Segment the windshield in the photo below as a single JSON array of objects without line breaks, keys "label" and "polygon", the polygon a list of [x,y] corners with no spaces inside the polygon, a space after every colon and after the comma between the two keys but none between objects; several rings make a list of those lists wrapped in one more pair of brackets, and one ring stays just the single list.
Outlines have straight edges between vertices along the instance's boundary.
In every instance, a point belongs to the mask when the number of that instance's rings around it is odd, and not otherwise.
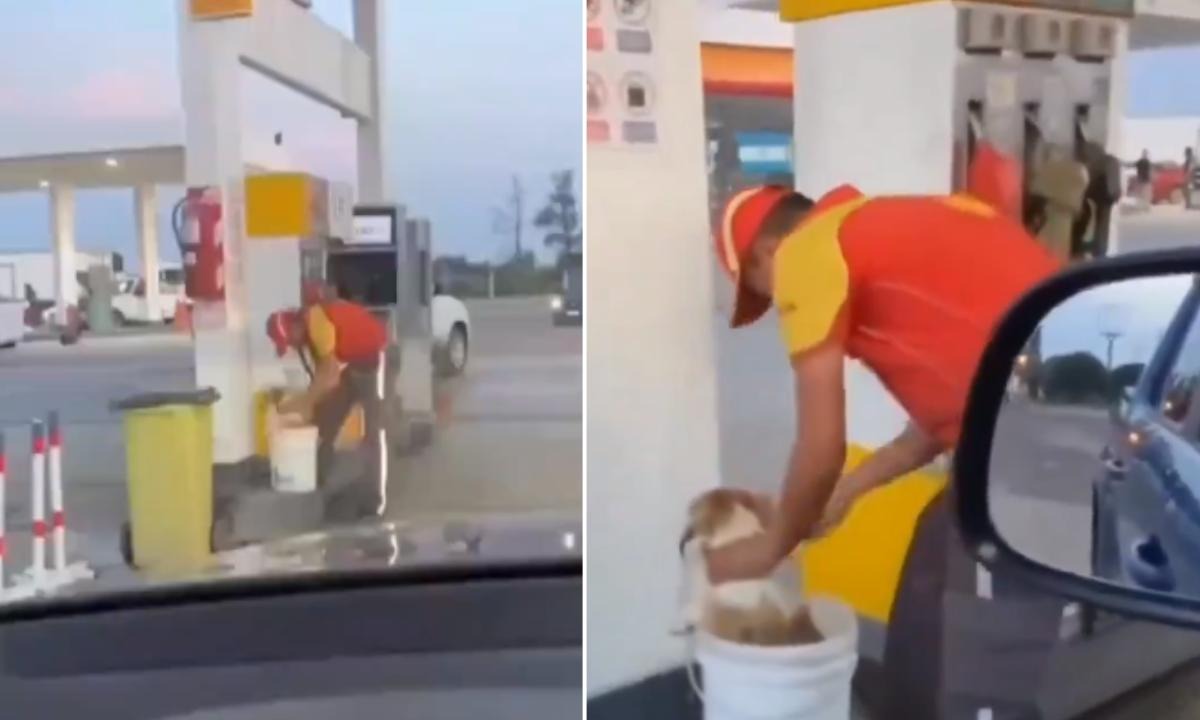
[{"label": "windshield", "polygon": [[[220,34],[238,23],[209,21],[199,3],[46,0],[35,13],[14,6],[0,9],[0,25],[20,28],[20,39],[0,49],[1,156],[38,155],[55,159],[35,173],[0,177],[0,208],[8,229],[0,239],[0,299],[29,288],[40,304],[15,309],[16,346],[9,349],[8,314],[0,318],[0,425],[7,469],[0,536],[9,551],[0,565],[0,614],[10,600],[53,604],[63,598],[268,574],[390,570],[449,563],[479,566],[578,561],[582,546],[582,329],[554,326],[544,309],[559,280],[561,255],[580,252],[580,9],[550,2],[532,34],[503,5],[475,4],[470,23],[434,3],[388,3],[383,25],[356,13],[352,0],[321,0],[289,21],[352,44],[370,32],[385,64],[378,89],[368,68],[331,51],[260,72],[251,61],[213,81],[179,72],[181,66],[214,64],[210,49],[185,40],[197,27]],[[222,187],[195,168],[208,168],[216,146],[237,148],[228,166],[247,170]],[[35,48],[69,48],[78,62],[43,52],[36,77],[17,70]],[[60,291],[63,267],[93,288],[106,275],[114,292]],[[218,116],[196,94],[221,94],[241,115]],[[340,67],[336,88],[308,75],[314,65]],[[302,320],[273,326],[267,318],[303,304]],[[206,143],[181,130],[211,123]],[[370,120],[375,93],[387,120]],[[443,295],[432,301],[431,278],[438,277]]]}]

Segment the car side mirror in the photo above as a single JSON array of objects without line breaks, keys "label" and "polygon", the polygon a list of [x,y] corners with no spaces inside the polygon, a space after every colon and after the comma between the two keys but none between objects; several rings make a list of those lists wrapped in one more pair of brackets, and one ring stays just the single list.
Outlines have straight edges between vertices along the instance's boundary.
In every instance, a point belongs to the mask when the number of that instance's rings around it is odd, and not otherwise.
[{"label": "car side mirror", "polygon": [[[1200,537],[1200,471],[1200,444],[1189,441],[1182,429],[1200,421],[1200,360],[1194,349],[1200,341],[1200,248],[1126,255],[1078,265],[1035,287],[1009,311],[984,351],[968,400],[954,466],[954,500],[962,537],[977,558],[988,567],[998,567],[1065,598],[1126,615],[1200,629],[1200,565],[1190,556]],[[1032,345],[1040,363],[1038,394],[1021,392],[1021,357]]]}]

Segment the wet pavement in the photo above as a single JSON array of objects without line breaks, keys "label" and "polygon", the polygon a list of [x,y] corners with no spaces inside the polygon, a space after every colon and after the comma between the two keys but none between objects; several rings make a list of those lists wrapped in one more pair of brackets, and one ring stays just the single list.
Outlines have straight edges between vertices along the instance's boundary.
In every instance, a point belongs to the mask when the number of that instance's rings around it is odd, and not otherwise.
[{"label": "wet pavement", "polygon": [[[402,519],[465,514],[580,509],[582,494],[582,330],[552,326],[549,303],[543,298],[469,302],[472,325],[471,355],[465,375],[440,385],[438,391],[443,411],[435,443],[420,456],[392,462],[389,484],[388,518]],[[29,473],[29,419],[56,408],[63,416],[65,443],[63,458],[70,555],[106,569],[119,564],[118,531],[127,514],[124,473],[124,443],[120,418],[107,409],[111,399],[149,390],[191,388],[193,373],[189,339],[165,332],[106,338],[86,337],[76,346],[64,347],[55,342],[33,342],[0,354],[0,420],[9,448],[7,519],[10,573],[28,564],[30,548]],[[101,580],[131,581],[128,572],[114,571]]]}]

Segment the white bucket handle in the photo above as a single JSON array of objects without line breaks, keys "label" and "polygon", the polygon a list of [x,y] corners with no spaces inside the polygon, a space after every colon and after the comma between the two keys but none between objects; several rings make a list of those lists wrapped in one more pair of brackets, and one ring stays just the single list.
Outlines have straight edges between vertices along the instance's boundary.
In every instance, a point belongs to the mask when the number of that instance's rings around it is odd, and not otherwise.
[{"label": "white bucket handle", "polygon": [[[687,649],[686,656],[686,671],[690,686],[693,692],[703,705],[707,706],[711,704],[700,685],[695,669],[698,662],[696,656],[696,636],[694,629],[686,632],[687,637],[686,644]],[[732,716],[742,718],[746,720],[777,720],[777,716],[769,717],[765,716],[759,717],[748,715],[742,711],[724,706],[713,704]],[[842,671],[841,667],[828,671],[830,675]]]}]

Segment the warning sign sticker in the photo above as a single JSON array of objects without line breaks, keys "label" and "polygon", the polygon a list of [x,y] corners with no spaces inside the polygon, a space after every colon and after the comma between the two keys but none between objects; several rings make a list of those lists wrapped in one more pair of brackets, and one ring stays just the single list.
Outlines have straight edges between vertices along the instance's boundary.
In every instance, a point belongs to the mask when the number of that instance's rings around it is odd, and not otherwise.
[{"label": "warning sign sticker", "polygon": [[607,105],[607,91],[605,87],[603,78],[597,72],[589,72],[587,76],[587,107],[589,116],[598,116],[605,112]]},{"label": "warning sign sticker", "polygon": [[648,22],[651,11],[651,0],[613,0],[618,19],[623,23],[630,25],[642,26]]},{"label": "warning sign sticker", "polygon": [[656,18],[654,0],[587,0],[587,64],[586,87],[588,143],[602,143],[614,149],[653,149],[661,142],[656,114],[659,101],[658,54],[653,35]]},{"label": "warning sign sticker", "polygon": [[651,113],[654,101],[654,91],[651,79],[645,73],[634,71],[626,74],[621,80],[621,91],[623,103],[628,114],[637,117],[645,117]]}]

